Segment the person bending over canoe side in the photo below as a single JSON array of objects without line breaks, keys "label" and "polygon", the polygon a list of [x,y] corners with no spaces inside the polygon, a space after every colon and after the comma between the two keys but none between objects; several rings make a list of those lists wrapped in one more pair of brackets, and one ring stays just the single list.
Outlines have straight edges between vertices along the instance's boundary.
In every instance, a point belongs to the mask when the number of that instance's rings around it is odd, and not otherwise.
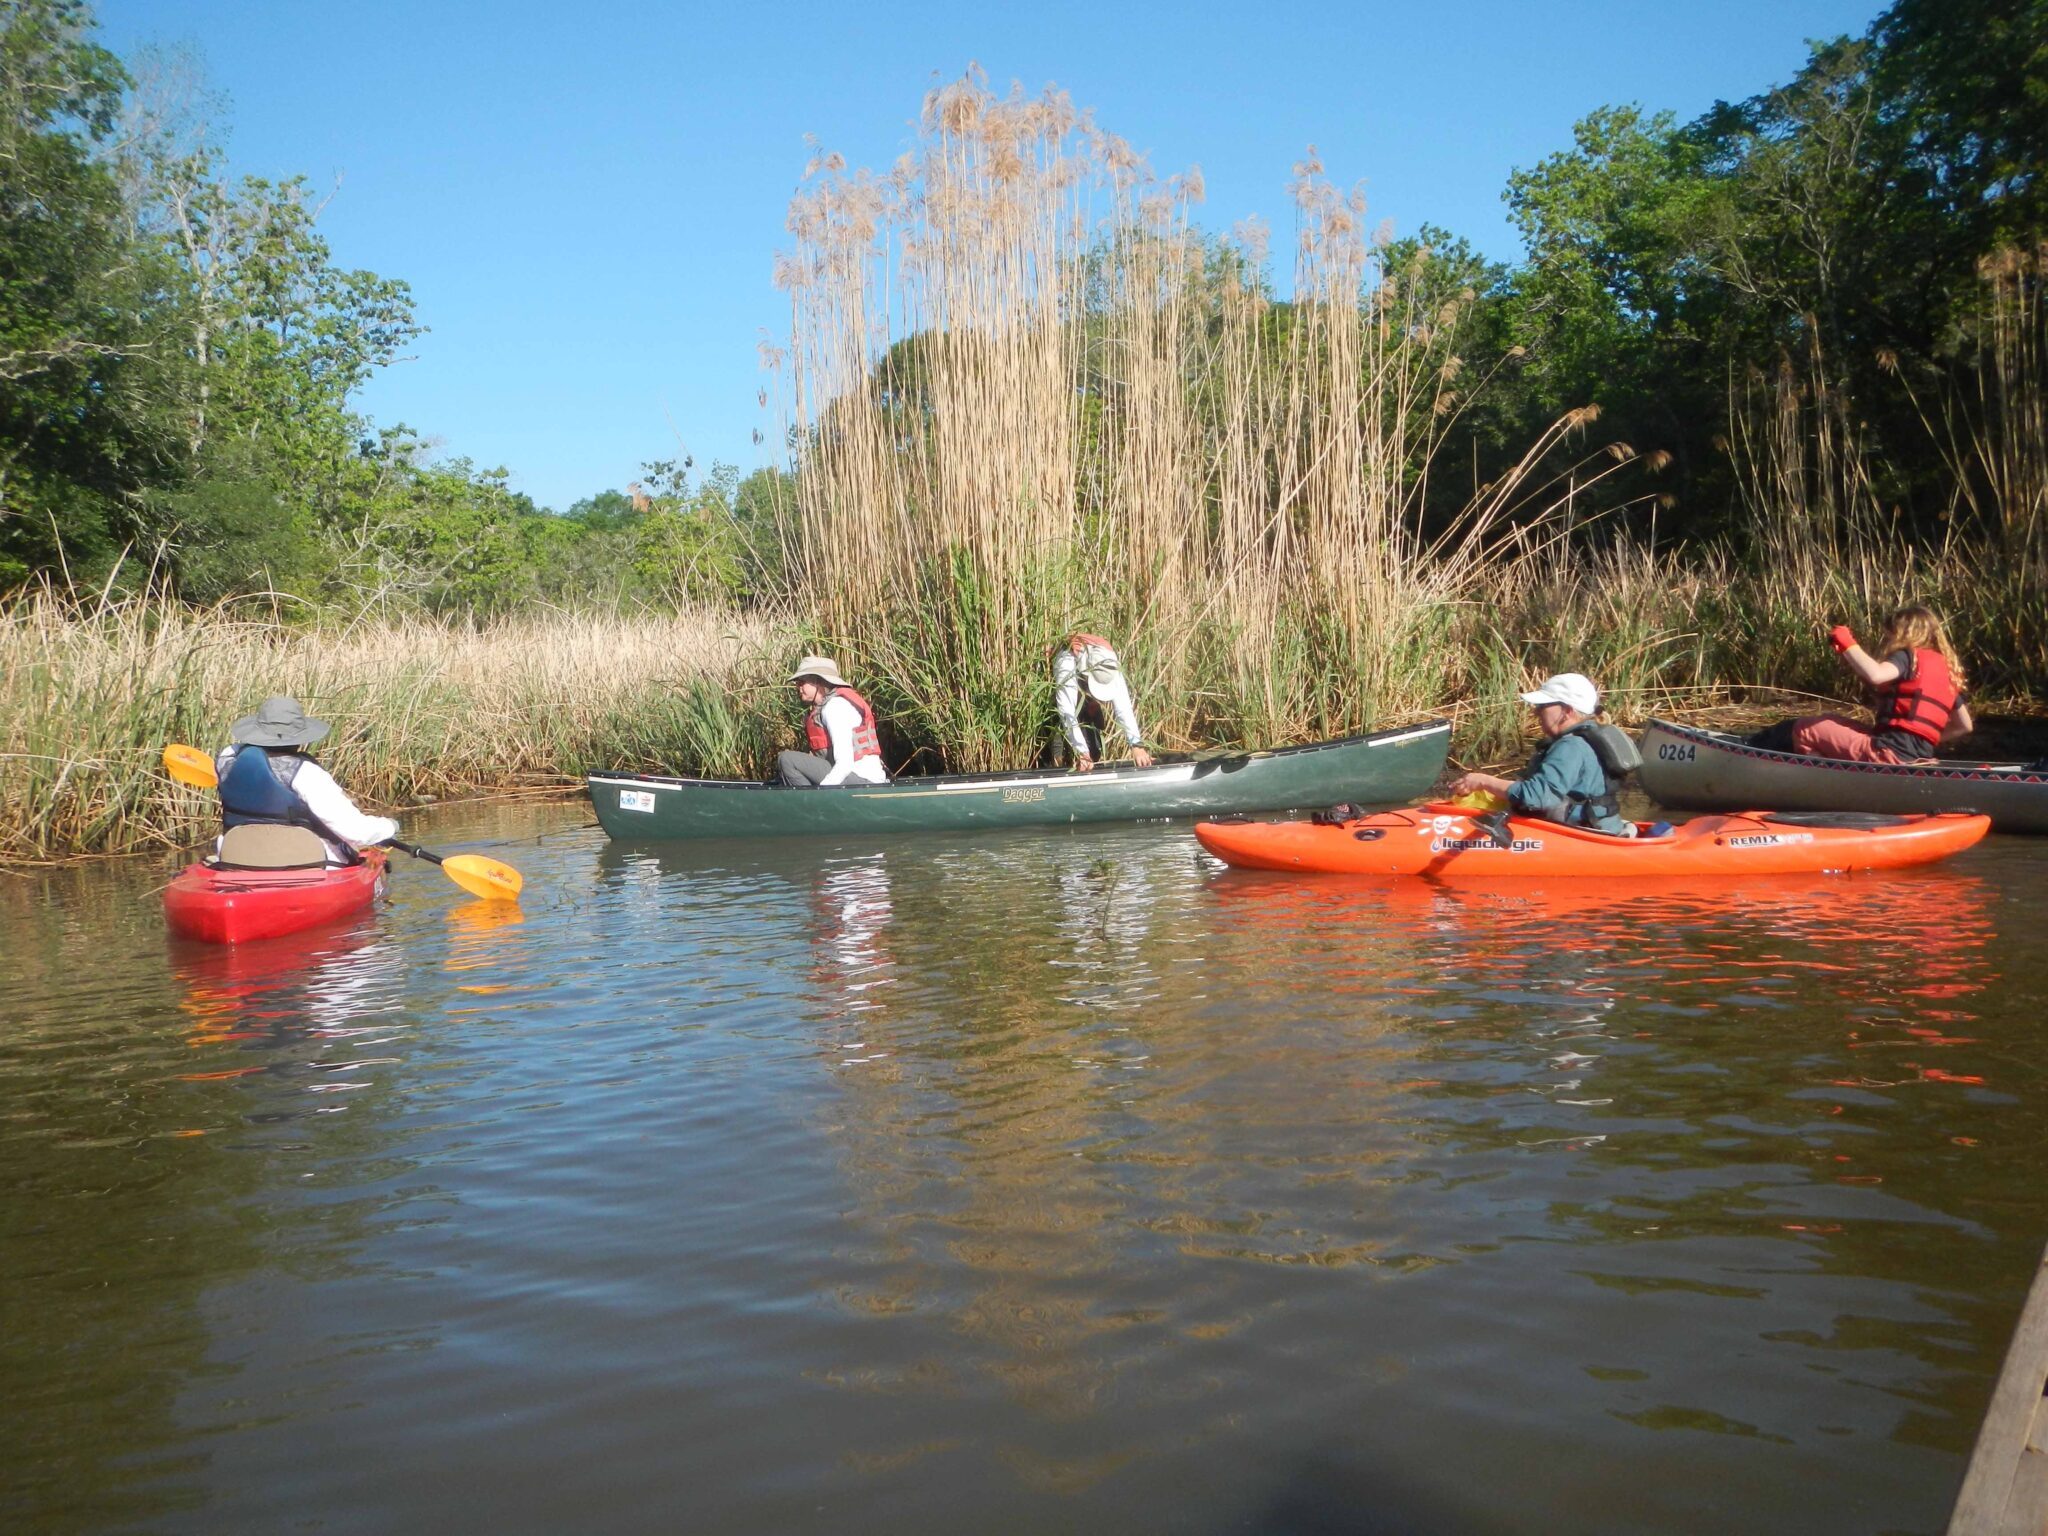
[{"label": "person bending over canoe side", "polygon": [[1892,764],[1933,761],[1935,746],[1960,740],[1975,728],[1967,702],[1964,672],[1938,616],[1925,605],[1911,604],[1891,614],[1874,655],[1864,650],[1846,625],[1835,625],[1827,638],[1839,656],[1875,695],[1874,721],[1868,724],[1833,714],[1783,720],[1750,738],[1750,744],[1771,750],[1843,760]]},{"label": "person bending over canoe side", "polygon": [[808,655],[790,677],[807,709],[805,731],[810,752],[784,751],[778,754],[778,770],[782,784],[791,787],[827,787],[889,781],[880,749],[874,713],[868,701],[845,681],[833,659]]},{"label": "person bending over canoe side", "polygon": [[1520,778],[1510,779],[1477,771],[1464,774],[1449,787],[1453,796],[1482,791],[1505,797],[1515,813],[1623,837],[1636,837],[1637,827],[1620,816],[1617,797],[1622,780],[1640,761],[1629,738],[1616,727],[1596,721],[1600,698],[1594,684],[1580,673],[1549,676],[1539,689],[1519,695],[1533,707],[1544,740]]},{"label": "person bending over canoe side", "polygon": [[1155,760],[1144,744],[1121,661],[1108,640],[1100,636],[1076,630],[1068,635],[1065,646],[1052,651],[1055,703],[1066,739],[1073,751],[1075,771],[1092,772],[1100,755],[1100,735],[1106,705],[1112,710],[1130,748],[1131,761],[1139,768],[1150,768]]},{"label": "person bending over canoe side", "polygon": [[233,722],[229,744],[215,756],[224,827],[215,854],[224,865],[247,868],[301,867],[324,863],[330,867],[361,864],[360,850],[396,837],[400,825],[393,818],[364,815],[336,782],[304,749],[326,737],[331,728],[328,722],[307,716],[296,699],[277,695],[264,700],[256,712]]}]

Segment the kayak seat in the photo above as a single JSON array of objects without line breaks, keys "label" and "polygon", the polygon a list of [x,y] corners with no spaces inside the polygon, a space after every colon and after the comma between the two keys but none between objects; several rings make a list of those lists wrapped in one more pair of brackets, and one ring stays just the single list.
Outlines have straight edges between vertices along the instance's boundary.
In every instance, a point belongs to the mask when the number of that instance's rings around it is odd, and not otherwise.
[{"label": "kayak seat", "polygon": [[215,862],[219,868],[253,870],[320,868],[325,866],[328,858],[326,845],[318,835],[306,827],[266,824],[247,824],[226,830],[223,834]]}]

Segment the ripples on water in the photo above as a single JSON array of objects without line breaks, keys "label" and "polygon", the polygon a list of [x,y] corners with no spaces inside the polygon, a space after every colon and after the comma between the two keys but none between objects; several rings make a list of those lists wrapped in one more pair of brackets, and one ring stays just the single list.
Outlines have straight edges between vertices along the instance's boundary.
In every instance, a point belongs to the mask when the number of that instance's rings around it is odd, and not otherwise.
[{"label": "ripples on water", "polygon": [[224,952],[168,942],[137,866],[1,879],[0,1174],[7,1248],[0,1512],[25,1529],[697,1531],[963,1529],[1935,1530],[1943,1521],[2044,1232],[2041,1051],[2048,958],[2029,918],[2047,892],[2036,845],[2003,839],[1934,870],[1743,889],[1571,884],[1509,892],[1290,879],[1219,870],[1181,828],[661,849],[611,848],[567,808],[483,813],[433,829],[447,847],[486,845],[527,872],[524,911],[473,902],[415,865],[380,912],[344,930]]}]

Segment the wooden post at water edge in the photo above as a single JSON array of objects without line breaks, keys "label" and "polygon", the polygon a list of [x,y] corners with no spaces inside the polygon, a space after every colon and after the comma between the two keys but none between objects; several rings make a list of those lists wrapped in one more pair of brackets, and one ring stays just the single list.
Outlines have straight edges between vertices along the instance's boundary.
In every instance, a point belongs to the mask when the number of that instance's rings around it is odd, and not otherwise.
[{"label": "wooden post at water edge", "polygon": [[2041,1536],[2048,1531],[2048,1376],[2048,1253],[2044,1253],[2012,1340],[1947,1530],[1947,1536]]}]

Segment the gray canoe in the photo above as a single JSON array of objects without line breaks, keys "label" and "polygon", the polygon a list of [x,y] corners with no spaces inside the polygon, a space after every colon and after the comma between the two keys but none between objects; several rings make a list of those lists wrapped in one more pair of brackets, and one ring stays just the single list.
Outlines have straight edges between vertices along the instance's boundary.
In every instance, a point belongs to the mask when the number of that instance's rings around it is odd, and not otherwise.
[{"label": "gray canoe", "polygon": [[1998,832],[2048,833],[2048,772],[2013,764],[1944,759],[1928,766],[1859,763],[1777,752],[1751,746],[1742,738],[1653,719],[1640,735],[1640,787],[1659,803],[1672,808],[1710,810],[1834,810],[1894,813],[1975,812],[1988,815]]},{"label": "gray canoe", "polygon": [[1443,769],[1450,737],[1449,721],[1437,722],[1293,748],[1216,754],[1144,768],[1108,763],[1088,774],[1043,770],[898,779],[887,784],[800,790],[756,783],[629,774],[592,774],[586,782],[600,822],[612,838],[633,840],[907,832],[1187,817],[1318,808],[1340,801],[1384,806],[1427,793]]}]

